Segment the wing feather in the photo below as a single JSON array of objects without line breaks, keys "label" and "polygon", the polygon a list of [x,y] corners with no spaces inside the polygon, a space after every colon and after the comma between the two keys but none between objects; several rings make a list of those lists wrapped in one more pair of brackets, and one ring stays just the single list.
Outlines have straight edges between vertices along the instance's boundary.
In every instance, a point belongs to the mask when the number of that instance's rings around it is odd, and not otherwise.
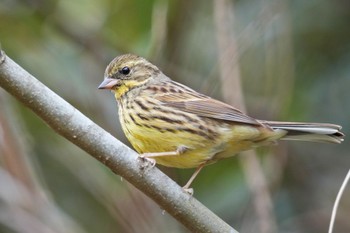
[{"label": "wing feather", "polygon": [[173,82],[175,83],[177,88],[183,91],[175,92],[167,92],[160,95],[154,96],[159,100],[165,105],[179,109],[186,112],[209,118],[227,121],[236,122],[255,125],[260,125],[262,124],[255,119],[246,115],[239,110],[227,104],[204,95],[197,92],[193,90],[178,83]]}]

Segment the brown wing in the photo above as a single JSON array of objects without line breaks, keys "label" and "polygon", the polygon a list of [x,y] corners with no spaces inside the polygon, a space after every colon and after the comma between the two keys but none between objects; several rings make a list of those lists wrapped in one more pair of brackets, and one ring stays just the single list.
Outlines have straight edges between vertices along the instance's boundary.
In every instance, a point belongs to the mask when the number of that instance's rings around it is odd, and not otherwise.
[{"label": "brown wing", "polygon": [[154,97],[161,101],[164,105],[174,107],[186,112],[195,114],[204,117],[228,121],[237,122],[256,125],[262,125],[257,120],[253,118],[246,115],[239,110],[227,104],[204,95],[197,92],[187,87],[173,81],[173,83],[178,91],[168,92]]}]

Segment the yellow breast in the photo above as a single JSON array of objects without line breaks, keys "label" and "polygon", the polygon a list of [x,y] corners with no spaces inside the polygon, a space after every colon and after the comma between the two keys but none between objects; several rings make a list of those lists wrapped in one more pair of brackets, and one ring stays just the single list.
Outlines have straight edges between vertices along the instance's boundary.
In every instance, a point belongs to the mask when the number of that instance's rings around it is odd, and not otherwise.
[{"label": "yellow breast", "polygon": [[[180,147],[188,148],[185,153],[178,156],[165,156],[155,158],[157,163],[166,166],[182,168],[187,168],[196,167],[203,162],[210,159],[216,151],[215,150],[216,140],[215,136],[199,125],[205,124],[198,116],[182,113],[177,114],[173,113],[171,117],[167,116],[168,112],[145,111],[144,103],[142,99],[135,99],[132,103],[123,102],[119,104],[119,114],[121,125],[126,136],[137,152],[141,153],[164,152],[171,152],[175,151]],[[141,101],[138,105],[138,101]],[[192,122],[188,122],[190,119]],[[128,104],[133,106],[128,106]]]}]

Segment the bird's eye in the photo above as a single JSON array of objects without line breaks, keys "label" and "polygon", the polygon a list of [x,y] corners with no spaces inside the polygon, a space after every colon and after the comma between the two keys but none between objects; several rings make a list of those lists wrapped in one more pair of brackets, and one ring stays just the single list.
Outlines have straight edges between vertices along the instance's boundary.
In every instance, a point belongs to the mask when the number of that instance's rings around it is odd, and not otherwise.
[{"label": "bird's eye", "polygon": [[126,75],[130,73],[130,68],[128,67],[124,67],[120,70],[119,71],[120,73]]}]

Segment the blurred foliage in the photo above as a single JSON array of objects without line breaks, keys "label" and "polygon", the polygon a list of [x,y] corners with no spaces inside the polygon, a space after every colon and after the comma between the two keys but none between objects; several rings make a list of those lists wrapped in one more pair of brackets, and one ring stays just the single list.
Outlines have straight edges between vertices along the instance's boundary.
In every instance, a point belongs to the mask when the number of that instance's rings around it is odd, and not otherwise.
[{"label": "blurred foliage", "polygon": [[[135,0],[131,1],[51,0],[3,0],[0,4],[0,41],[7,54],[41,81],[116,137],[129,145],[122,132],[117,117],[117,107],[112,94],[96,90],[102,80],[104,69],[112,58],[123,53],[134,53],[144,56],[156,64],[170,77],[216,98],[221,98],[217,52],[216,32],[213,17],[213,5],[199,1],[151,1]],[[148,198],[79,149],[57,135],[32,113],[0,89],[0,232],[187,232],[183,227],[163,211]],[[329,122],[343,125],[344,133],[349,135],[350,121],[349,95],[350,77],[350,2],[342,0],[330,1],[325,0],[297,1],[257,0],[242,1],[236,0],[230,10],[234,17],[231,22],[238,48],[237,52],[247,108],[251,115],[262,119]],[[282,142],[279,146],[257,150],[269,185],[279,232],[325,232],[328,226],[333,202],[350,164],[349,145],[346,140],[342,145]],[[194,183],[195,197],[241,232],[257,232],[256,217],[252,198],[238,159],[234,158],[206,167]],[[349,232],[350,197],[348,188],[341,202],[335,226],[335,232]],[[161,168],[180,184],[184,184],[193,171]]]}]

